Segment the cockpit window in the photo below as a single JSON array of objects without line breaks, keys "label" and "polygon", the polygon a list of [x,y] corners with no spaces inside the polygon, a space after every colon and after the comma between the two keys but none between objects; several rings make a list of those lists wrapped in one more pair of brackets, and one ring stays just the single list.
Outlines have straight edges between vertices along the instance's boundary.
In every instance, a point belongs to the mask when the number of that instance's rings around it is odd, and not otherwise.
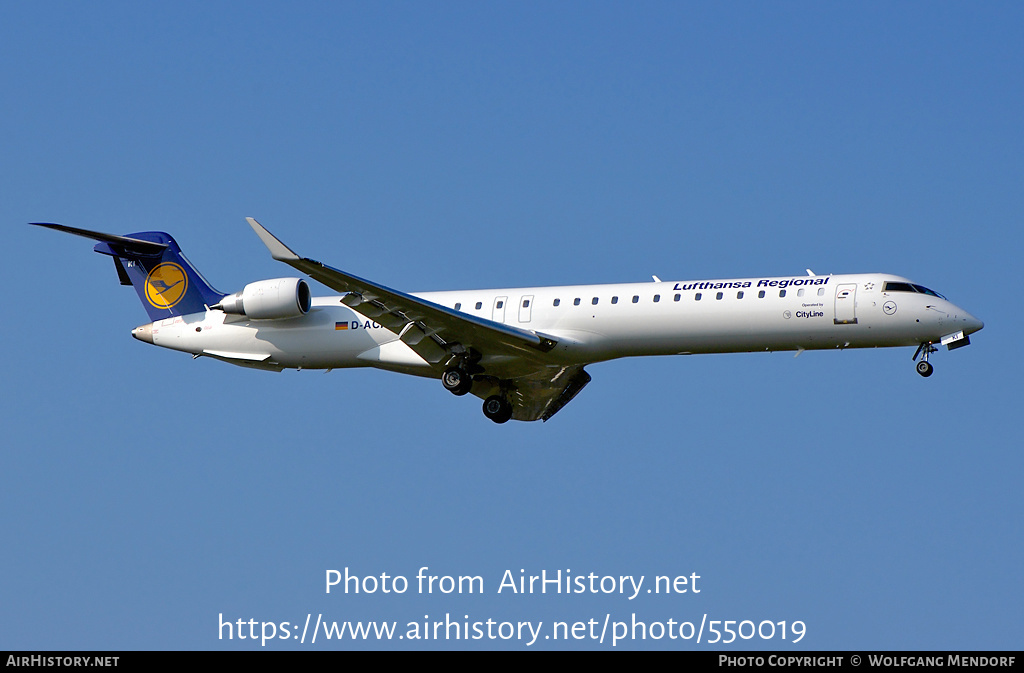
[{"label": "cockpit window", "polygon": [[922,293],[927,295],[945,299],[942,295],[923,286],[904,282],[886,282],[883,291],[888,292],[905,292]]},{"label": "cockpit window", "polygon": [[913,285],[913,287],[919,292],[923,293],[927,295],[934,296],[939,298],[946,299],[942,295],[932,290],[920,285]]}]

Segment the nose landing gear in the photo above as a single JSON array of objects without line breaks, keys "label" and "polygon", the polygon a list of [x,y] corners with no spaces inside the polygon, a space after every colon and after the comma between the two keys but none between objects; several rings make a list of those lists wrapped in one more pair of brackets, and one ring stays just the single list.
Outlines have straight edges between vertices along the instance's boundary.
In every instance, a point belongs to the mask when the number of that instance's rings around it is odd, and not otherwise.
[{"label": "nose landing gear", "polygon": [[938,350],[931,342],[920,344],[912,359],[917,360],[918,356],[921,356],[921,361],[917,363],[916,368],[917,373],[926,378],[932,375],[934,368],[928,361],[929,355]]}]

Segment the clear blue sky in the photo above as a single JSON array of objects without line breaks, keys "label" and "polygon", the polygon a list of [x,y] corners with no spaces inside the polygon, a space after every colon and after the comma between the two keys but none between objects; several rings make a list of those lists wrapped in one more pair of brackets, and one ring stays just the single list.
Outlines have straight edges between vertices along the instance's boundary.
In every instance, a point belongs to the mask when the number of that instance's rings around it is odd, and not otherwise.
[{"label": "clear blue sky", "polygon": [[[665,640],[622,643],[621,647],[836,649],[1020,649],[1023,613],[1020,301],[1024,10],[1019,3],[147,3],[3,3],[0,7],[0,218],[7,233],[2,268],[4,405],[0,406],[0,649],[251,649],[254,641],[218,640],[218,621],[390,620],[567,621],[595,619],[805,621],[803,641],[743,641],[727,646]],[[493,425],[481,415],[478,400],[450,396],[437,382],[372,371],[258,373],[155,348],[129,337],[146,313],[88,241],[24,225],[39,220],[113,232],[167,230],[218,290],[235,291],[251,280],[292,275],[270,257],[243,220],[253,215],[301,253],[407,291],[667,279],[887,271],[937,289],[987,323],[970,348],[937,354],[928,381],[914,374],[910,349],[647,358],[591,366],[593,383],[549,423]],[[700,575],[700,594],[519,596],[495,593],[505,569],[607,575]],[[326,569],[414,577],[422,565],[438,575],[482,575],[484,595],[326,595]],[[403,642],[357,646],[528,647],[518,641]],[[353,646],[274,640],[267,649]],[[611,645],[540,640],[529,649]]]}]

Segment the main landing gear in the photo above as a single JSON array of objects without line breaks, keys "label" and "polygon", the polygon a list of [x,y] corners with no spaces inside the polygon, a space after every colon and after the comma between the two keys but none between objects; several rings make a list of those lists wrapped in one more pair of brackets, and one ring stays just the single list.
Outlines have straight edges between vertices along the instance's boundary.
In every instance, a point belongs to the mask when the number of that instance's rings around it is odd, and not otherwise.
[{"label": "main landing gear", "polygon": [[467,394],[471,390],[473,383],[472,377],[466,369],[458,366],[454,366],[446,369],[442,376],[442,383],[445,388],[457,396],[461,396]]},{"label": "main landing gear", "polygon": [[487,398],[483,404],[483,412],[485,416],[494,422],[500,424],[507,422],[512,417],[513,409],[512,405],[505,397],[498,395],[494,395]]},{"label": "main landing gear", "polygon": [[[504,394],[488,396],[483,403],[483,412],[486,417],[496,423],[502,424],[511,419],[513,412],[513,407]],[[443,386],[454,394],[460,396],[469,392],[473,385],[473,380],[471,375],[463,369],[456,367],[451,367],[444,372],[442,379]]]},{"label": "main landing gear", "polygon": [[[483,369],[477,365],[472,359],[462,358],[453,362],[443,373],[441,379],[443,386],[456,396],[463,396],[470,392],[474,384],[474,375],[482,379]],[[487,397],[483,404],[483,412],[486,417],[496,423],[502,424],[510,420],[513,414],[513,406],[507,396],[509,382],[500,382],[488,376],[486,380],[481,381],[483,388],[477,391],[481,394],[485,394],[488,388],[498,387],[500,393]]]},{"label": "main landing gear", "polygon": [[932,375],[934,368],[928,361],[929,355],[938,350],[931,342],[927,343],[922,343],[918,348],[913,357],[913,360],[917,360],[918,356],[921,356],[921,360],[917,362],[916,369],[917,373],[926,378]]}]

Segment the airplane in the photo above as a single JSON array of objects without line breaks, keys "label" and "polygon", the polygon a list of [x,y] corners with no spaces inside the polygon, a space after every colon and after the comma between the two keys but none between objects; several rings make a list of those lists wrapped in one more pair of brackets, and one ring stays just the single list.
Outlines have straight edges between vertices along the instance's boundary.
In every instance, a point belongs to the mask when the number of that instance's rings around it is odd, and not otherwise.
[{"label": "airplane", "polygon": [[791,276],[712,280],[660,281],[636,283],[405,293],[298,255],[252,218],[245,218],[274,258],[341,294],[314,298],[305,279],[292,277],[257,281],[232,294],[215,291],[182,253],[176,241],[167,233],[150,231],[119,236],[50,223],[31,224],[97,240],[93,250],[112,257],[121,284],[135,287],[151,321],[131,331],[142,342],[266,371],[368,367],[438,379],[455,396],[471,394],[483,400],[483,414],[493,422],[549,420],[591,381],[587,365],[624,357],[687,354],[807,350],[915,346],[916,371],[925,378],[934,373],[929,357],[941,344],[952,350],[971,344],[968,336],[984,328],[982,322],[938,293],[902,277],[882,273]]}]

